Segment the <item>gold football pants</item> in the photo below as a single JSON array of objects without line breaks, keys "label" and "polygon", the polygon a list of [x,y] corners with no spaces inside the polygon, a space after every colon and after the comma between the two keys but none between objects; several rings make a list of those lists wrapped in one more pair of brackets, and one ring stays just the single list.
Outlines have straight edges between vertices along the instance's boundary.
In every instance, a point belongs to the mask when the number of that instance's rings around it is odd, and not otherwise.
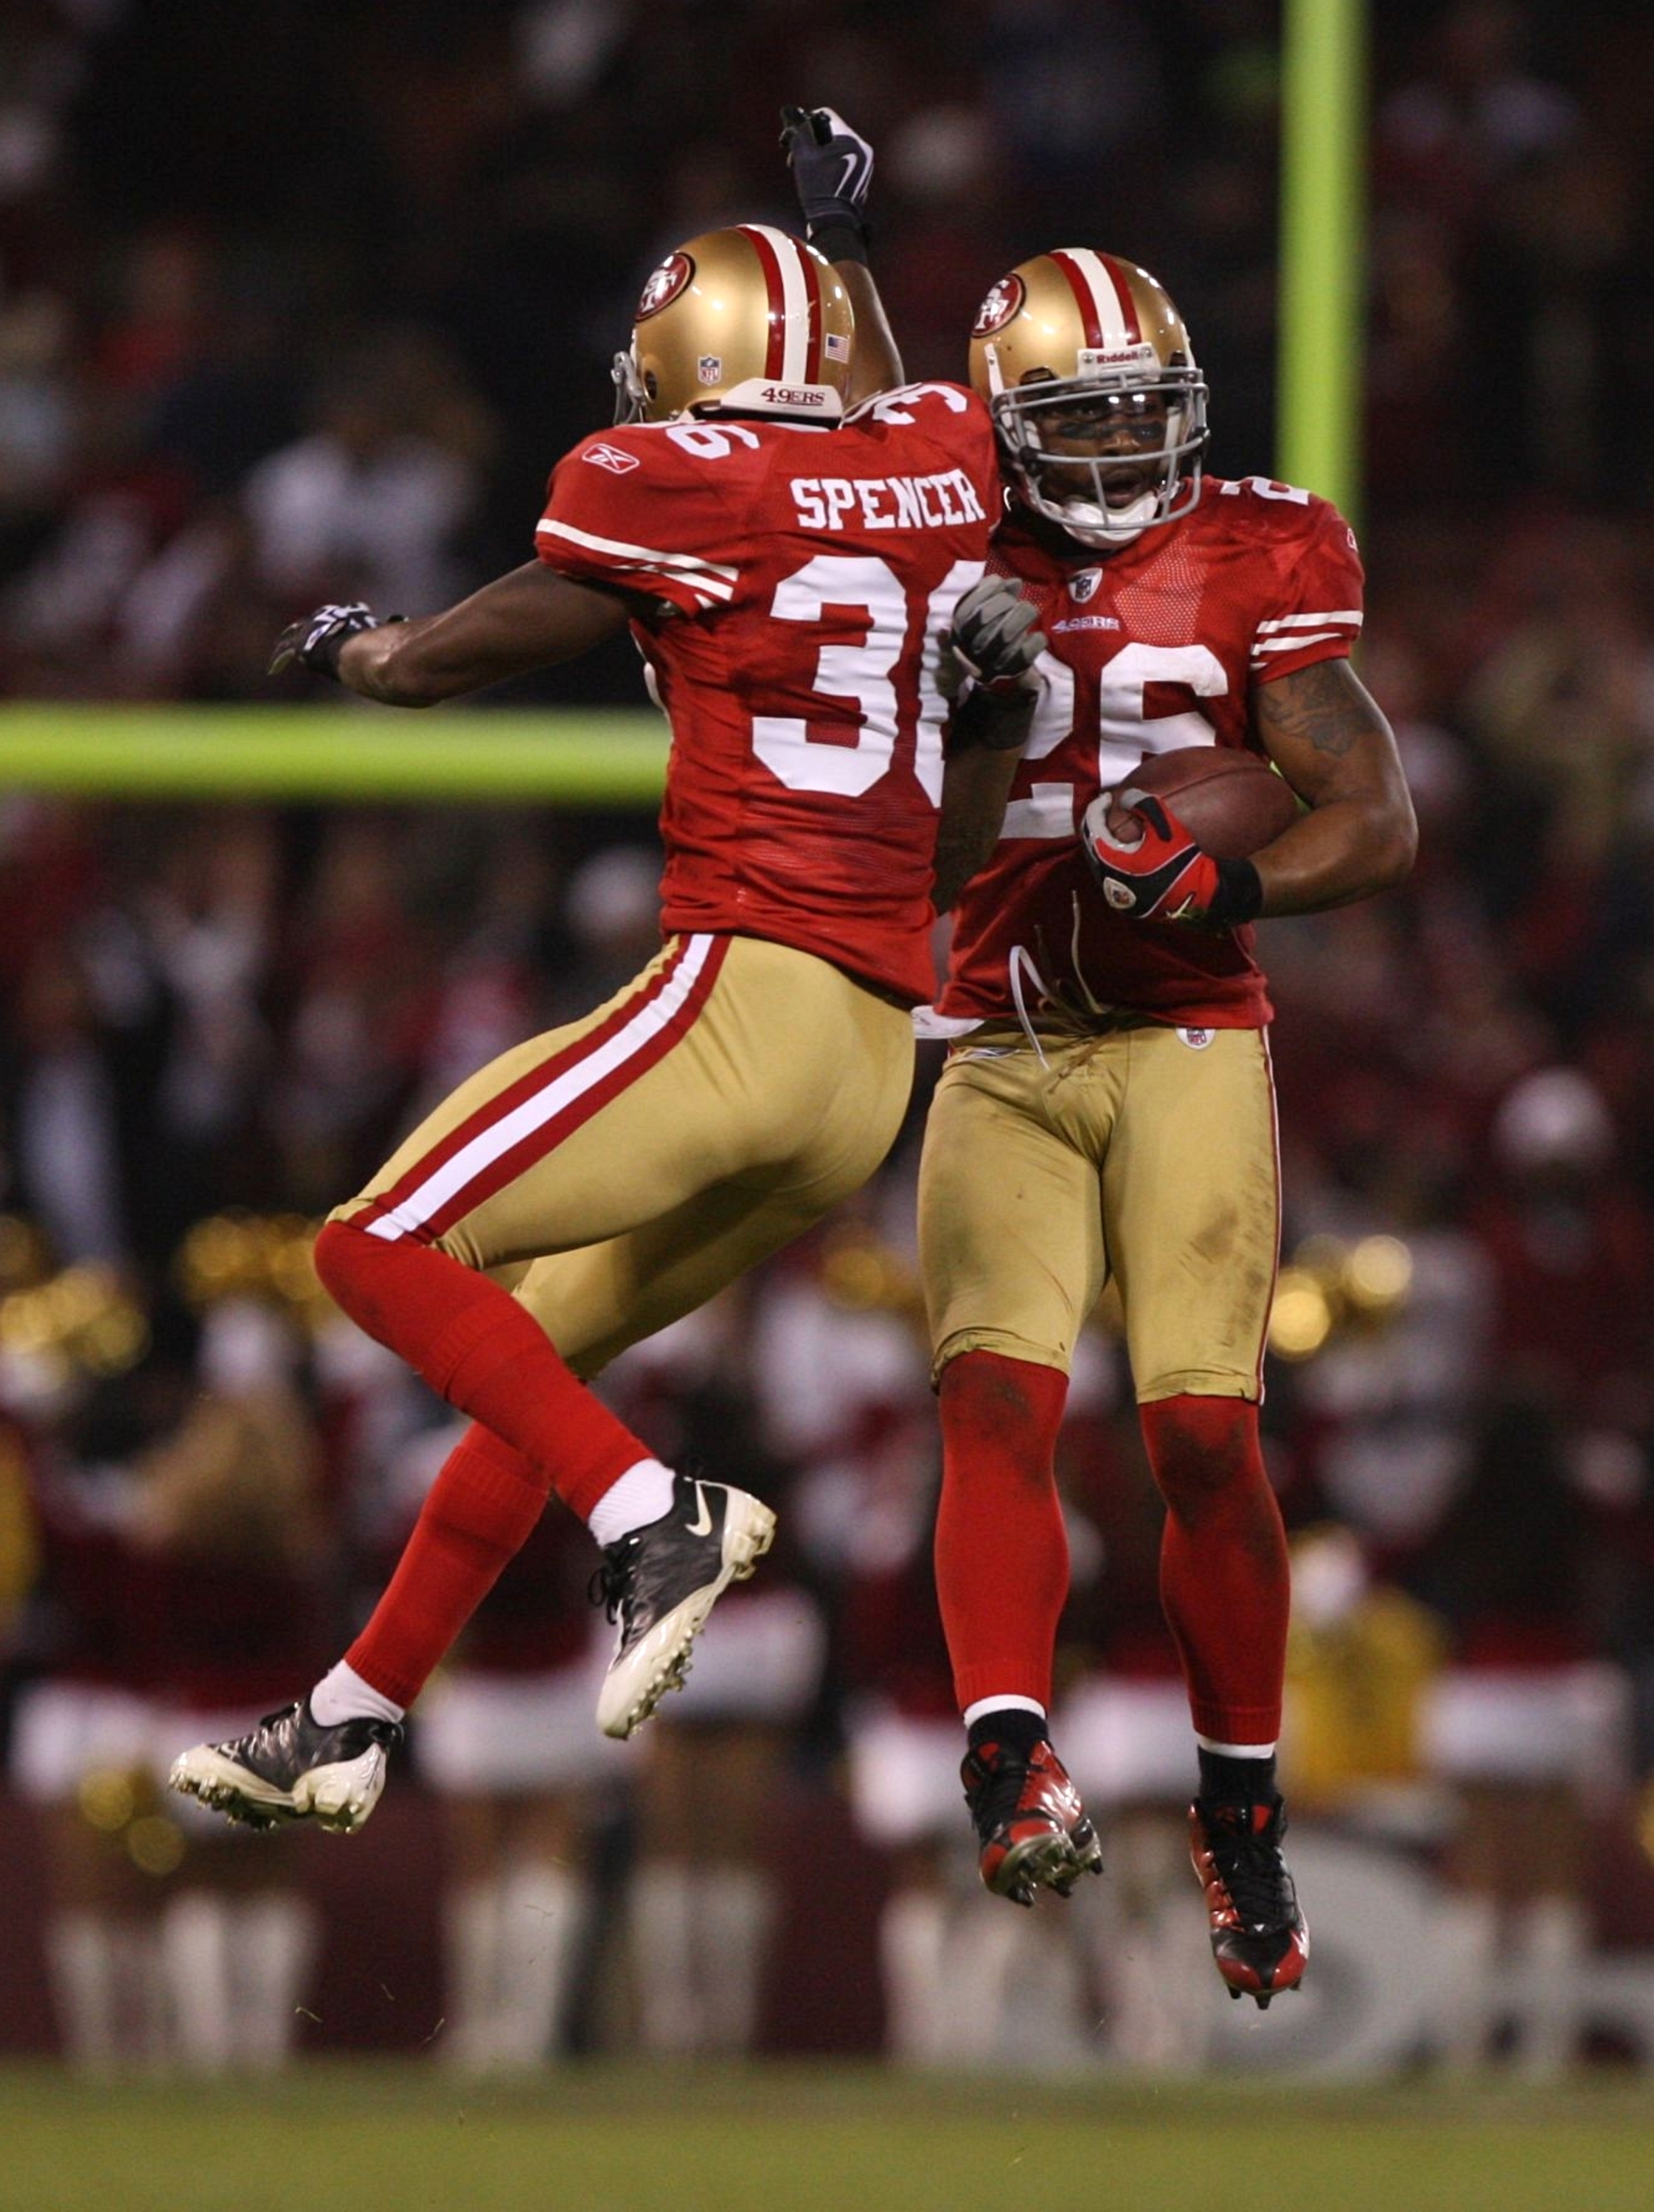
[{"label": "gold football pants", "polygon": [[760,1260],[794,1238],[873,1173],[895,1138],[910,1093],[914,1047],[909,1015],[826,962],[788,946],[737,935],[674,937],[635,980],[589,1016],[510,1049],[465,1082],[417,1128],[362,1192],[333,1215],[389,1240],[412,1236],[509,1285],[577,1374],[593,1376],[619,1352],[698,1306]]},{"label": "gold football pants", "polygon": [[1265,1033],[1255,1030],[1186,1030],[1143,1022],[1079,1040],[1042,1039],[1045,1064],[1019,1030],[979,1032],[954,1048],[930,1109],[920,1172],[919,1237],[935,1376],[958,1353],[979,1348],[1067,1370],[1078,1334],[1108,1285],[1118,1297],[1137,1398],[1146,1401],[1185,1392],[1256,1400],[1279,1251],[1278,1170],[1273,1080]]}]

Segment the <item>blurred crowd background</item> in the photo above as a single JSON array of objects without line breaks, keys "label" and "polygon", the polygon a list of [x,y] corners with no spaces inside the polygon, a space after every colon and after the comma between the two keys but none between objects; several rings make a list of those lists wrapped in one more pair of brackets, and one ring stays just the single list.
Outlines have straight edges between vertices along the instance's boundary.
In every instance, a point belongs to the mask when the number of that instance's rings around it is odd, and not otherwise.
[{"label": "blurred crowd background", "polygon": [[[1274,994],[1287,1211],[1265,1429],[1298,1562],[1286,1771],[1322,1975],[1268,2047],[1221,2018],[1178,1830],[1193,1754],[1154,1589],[1158,1515],[1106,1312],[1079,1363],[1065,1451],[1076,1562],[1058,1741],[1111,1835],[1099,1893],[1025,1920],[976,1892],[926,1547],[938,1465],[912,1262],[912,1176],[926,1090],[880,1182],[811,1242],[616,1369],[605,1385],[665,1458],[699,1459],[781,1504],[785,1547],[714,1622],[689,1691],[633,1747],[605,1746],[588,1717],[605,1626],[585,1603],[585,1534],[550,1518],[418,1716],[407,1785],[350,1845],[222,1835],[156,1787],[174,1749],[287,1698],[336,1655],[376,1589],[447,1443],[447,1413],[327,1308],[307,1268],[307,1224],[356,1186],[416,1115],[502,1045],[591,1006],[634,972],[654,943],[653,825],[622,812],[62,804],[0,791],[0,1852],[13,1899],[0,2043],[97,2064],[273,2067],[295,2050],[386,2045],[482,2069],[590,2050],[884,2049],[909,2063],[1509,2063],[1539,2076],[1584,2056],[1654,2064],[1654,17],[1635,5],[1387,3],[1374,11],[1363,675],[1396,725],[1424,834],[1402,893],[1262,933]],[[611,410],[608,364],[659,254],[724,220],[795,221],[775,138],[780,103],[832,101],[876,142],[874,262],[911,374],[958,376],[975,302],[1006,266],[1055,243],[1102,245],[1153,268],[1183,308],[1210,380],[1217,471],[1272,469],[1279,21],[1261,0],[957,0],[949,6],[307,0],[251,15],[176,0],[9,0],[0,24],[0,697],[249,702],[299,696],[261,673],[275,632],[325,597],[423,612],[526,556],[550,465]],[[624,642],[496,702],[640,702]]]}]

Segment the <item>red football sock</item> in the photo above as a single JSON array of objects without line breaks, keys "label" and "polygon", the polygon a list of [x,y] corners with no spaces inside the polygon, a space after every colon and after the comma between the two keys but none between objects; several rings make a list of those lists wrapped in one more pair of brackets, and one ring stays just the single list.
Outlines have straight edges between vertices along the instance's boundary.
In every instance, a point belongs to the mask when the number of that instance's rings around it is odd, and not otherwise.
[{"label": "red football sock", "polygon": [[619,1474],[652,1454],[572,1374],[542,1328],[509,1293],[474,1270],[412,1237],[383,1240],[351,1224],[331,1222],[318,1237],[314,1255],[318,1274],[337,1304],[362,1328],[414,1366],[438,1395],[500,1437],[538,1469],[543,1481],[584,1520]]},{"label": "red football sock", "polygon": [[346,1655],[348,1662],[372,1686],[403,1706],[410,1705],[502,1570],[533,1529],[548,1500],[545,1481],[531,1462],[481,1426],[472,1425],[447,1460],[431,1487],[390,1583],[367,1625]]},{"label": "red football sock", "polygon": [[999,1694],[1026,1697],[1049,1709],[1055,1637],[1068,1586],[1068,1547],[1054,1473],[1055,1447],[1066,1398],[1068,1378],[1058,1370],[976,1350],[956,1357],[944,1370],[939,1393],[945,1468],[934,1539],[937,1589],[960,1709]]},{"label": "red football sock", "polygon": [[1215,1743],[1271,1745],[1280,1735],[1289,1601],[1289,1569],[1283,1522],[1261,1455],[1256,1406],[1236,1398],[1181,1395],[1141,1406],[1142,1430],[1154,1475],[1169,1509],[1159,1563],[1164,1611],[1181,1655],[1195,1733]]}]

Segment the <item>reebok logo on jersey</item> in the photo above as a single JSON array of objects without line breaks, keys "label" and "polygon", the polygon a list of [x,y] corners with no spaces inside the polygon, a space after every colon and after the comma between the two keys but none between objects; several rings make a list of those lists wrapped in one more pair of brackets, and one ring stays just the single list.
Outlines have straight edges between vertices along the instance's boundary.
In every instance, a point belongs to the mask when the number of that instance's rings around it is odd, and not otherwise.
[{"label": "reebok logo on jersey", "polygon": [[933,475],[886,478],[849,479],[836,477],[794,478],[791,484],[799,524],[806,529],[837,532],[851,527],[868,529],[941,529],[987,520],[974,486],[963,471],[957,469]]},{"label": "reebok logo on jersey", "polygon": [[581,458],[587,462],[618,475],[629,472],[640,465],[638,457],[604,442],[600,442],[587,448]]}]

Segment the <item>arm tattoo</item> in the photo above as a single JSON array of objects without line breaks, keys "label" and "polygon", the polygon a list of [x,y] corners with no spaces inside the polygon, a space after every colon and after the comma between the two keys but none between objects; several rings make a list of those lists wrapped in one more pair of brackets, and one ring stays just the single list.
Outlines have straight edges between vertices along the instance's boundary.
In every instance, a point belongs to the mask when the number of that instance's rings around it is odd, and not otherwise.
[{"label": "arm tattoo", "polygon": [[1317,752],[1342,758],[1353,748],[1366,725],[1359,694],[1353,696],[1344,679],[1342,661],[1330,660],[1317,664],[1273,687],[1265,686],[1266,715],[1270,725],[1286,740],[1307,742]]}]

